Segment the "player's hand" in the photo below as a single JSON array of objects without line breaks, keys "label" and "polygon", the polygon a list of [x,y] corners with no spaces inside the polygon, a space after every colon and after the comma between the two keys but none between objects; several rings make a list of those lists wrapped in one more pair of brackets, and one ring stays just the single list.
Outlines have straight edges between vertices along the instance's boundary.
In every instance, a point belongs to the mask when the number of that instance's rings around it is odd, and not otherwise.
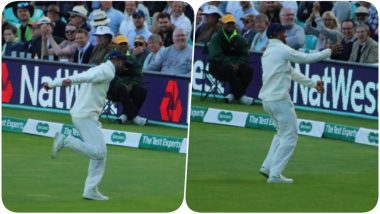
[{"label": "player's hand", "polygon": [[317,91],[322,94],[323,92],[324,94],[324,85],[323,81],[317,81],[316,86]]},{"label": "player's hand", "polygon": [[51,89],[52,89],[49,85],[49,84],[45,82],[44,84],[43,82],[43,88],[47,91]]},{"label": "player's hand", "polygon": [[62,85],[66,87],[72,86],[71,85],[72,83],[70,79],[65,79],[62,81]]}]

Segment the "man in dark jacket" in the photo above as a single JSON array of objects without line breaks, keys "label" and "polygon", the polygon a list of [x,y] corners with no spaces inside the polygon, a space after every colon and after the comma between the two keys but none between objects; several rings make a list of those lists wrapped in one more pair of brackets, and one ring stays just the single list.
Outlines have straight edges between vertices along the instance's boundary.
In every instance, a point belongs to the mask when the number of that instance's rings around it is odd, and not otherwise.
[{"label": "man in dark jacket", "polygon": [[235,28],[236,20],[232,15],[228,14],[222,17],[222,29],[214,34],[211,39],[208,46],[209,58],[209,71],[216,79],[227,82],[230,87],[230,93],[225,98],[226,102],[230,103],[235,99],[246,105],[251,105],[254,101],[252,97],[244,95],[252,79],[253,74],[253,70],[249,64],[249,51],[248,53],[249,46],[246,42],[237,32]]}]

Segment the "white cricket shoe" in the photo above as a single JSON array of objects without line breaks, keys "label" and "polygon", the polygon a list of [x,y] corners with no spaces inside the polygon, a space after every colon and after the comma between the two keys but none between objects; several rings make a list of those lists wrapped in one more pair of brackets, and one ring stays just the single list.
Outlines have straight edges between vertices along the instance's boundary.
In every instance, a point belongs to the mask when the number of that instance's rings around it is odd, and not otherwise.
[{"label": "white cricket shoe", "polygon": [[64,143],[65,135],[64,135],[59,132],[58,131],[55,135],[55,137],[52,147],[51,152],[51,156],[53,159],[57,157],[59,151],[64,147]]},{"label": "white cricket shoe", "polygon": [[240,98],[240,103],[247,105],[252,105],[254,101],[255,100],[251,97],[244,95]]},{"label": "white cricket shoe", "polygon": [[119,116],[116,120],[119,124],[125,124],[127,121],[127,116],[124,114],[123,114]]},{"label": "white cricket shoe", "polygon": [[232,103],[234,100],[234,95],[230,93],[231,94],[226,95],[224,98],[225,102],[228,103]]},{"label": "white cricket shoe", "polygon": [[102,194],[97,190],[93,190],[89,191],[83,194],[83,198],[89,200],[95,200],[102,201],[109,200],[109,197],[105,196]]},{"label": "white cricket shoe", "polygon": [[271,176],[267,179],[267,183],[281,183],[290,184],[294,182],[292,178],[286,178],[285,176],[281,175],[278,177]]},{"label": "white cricket shoe", "polygon": [[132,119],[134,120],[132,120],[134,124],[141,126],[143,126],[147,123],[147,119],[143,117],[137,116],[134,118]]},{"label": "white cricket shoe", "polygon": [[269,178],[269,174],[270,172],[268,171],[270,170],[264,167],[261,167],[261,169],[259,171],[260,174],[267,178]]}]

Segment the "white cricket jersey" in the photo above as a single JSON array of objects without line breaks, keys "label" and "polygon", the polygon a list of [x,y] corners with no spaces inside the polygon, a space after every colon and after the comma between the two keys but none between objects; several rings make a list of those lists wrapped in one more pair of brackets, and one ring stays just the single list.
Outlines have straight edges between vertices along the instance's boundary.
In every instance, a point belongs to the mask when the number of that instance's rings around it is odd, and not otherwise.
[{"label": "white cricket jersey", "polygon": [[300,63],[311,63],[325,59],[331,56],[331,49],[326,49],[320,52],[309,54],[297,51],[291,48],[278,39],[270,39],[268,45],[261,58],[263,75],[262,78],[263,85],[259,93],[259,98],[263,101],[273,101],[287,99],[291,100],[289,92],[291,87],[291,79],[307,87],[315,87],[316,83],[301,73],[295,71],[289,62]]},{"label": "white cricket jersey", "polygon": [[70,112],[72,117],[79,118],[90,118],[98,120],[100,114],[103,108],[106,99],[106,95],[109,88],[109,84],[115,75],[115,67],[113,63],[109,60],[105,62],[82,73],[64,78],[56,78],[53,82],[49,83],[49,87],[54,87],[61,86],[63,79],[69,79],[72,81],[72,85],[77,84],[82,84],[77,95],[76,94],[76,99],[74,104]]}]

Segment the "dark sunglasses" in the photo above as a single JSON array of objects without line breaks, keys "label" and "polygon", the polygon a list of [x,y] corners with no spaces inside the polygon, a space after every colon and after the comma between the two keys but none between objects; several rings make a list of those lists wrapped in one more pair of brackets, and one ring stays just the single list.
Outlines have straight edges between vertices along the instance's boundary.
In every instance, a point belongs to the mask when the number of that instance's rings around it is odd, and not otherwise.
[{"label": "dark sunglasses", "polygon": [[143,46],[144,44],[140,42],[134,42],[134,46],[137,47]]}]

